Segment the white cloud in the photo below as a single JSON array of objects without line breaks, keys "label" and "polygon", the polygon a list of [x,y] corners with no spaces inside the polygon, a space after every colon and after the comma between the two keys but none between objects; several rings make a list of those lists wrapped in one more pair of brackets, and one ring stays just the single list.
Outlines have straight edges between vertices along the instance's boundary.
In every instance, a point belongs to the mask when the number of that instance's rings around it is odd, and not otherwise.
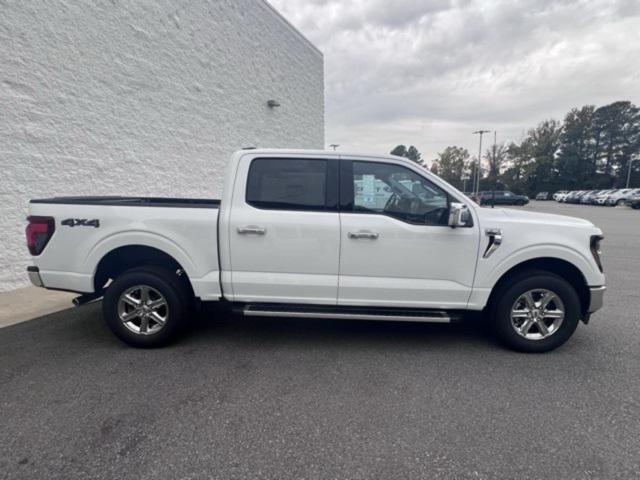
[{"label": "white cloud", "polygon": [[560,119],[570,108],[590,104],[598,105],[622,99],[640,103],[640,3],[636,0],[526,0],[518,2],[507,0],[385,0],[271,0],[272,4],[324,52],[326,68],[326,143],[338,143],[345,149],[387,152],[398,143],[415,144],[428,159],[449,144],[458,144],[476,152],[478,139],[470,133],[479,128],[498,130],[498,141],[521,137],[522,132],[548,117]]}]

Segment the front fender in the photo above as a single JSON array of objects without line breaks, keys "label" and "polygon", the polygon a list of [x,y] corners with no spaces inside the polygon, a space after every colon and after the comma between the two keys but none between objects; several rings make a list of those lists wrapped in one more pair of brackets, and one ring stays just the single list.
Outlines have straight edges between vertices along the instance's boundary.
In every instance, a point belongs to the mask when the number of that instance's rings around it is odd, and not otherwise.
[{"label": "front fender", "polygon": [[[589,252],[584,253],[564,245],[548,243],[525,247],[513,252],[496,262],[489,262],[479,279],[477,286],[481,288],[492,288],[505,273],[514,267],[527,261],[542,258],[550,258],[563,260],[575,266],[583,275],[588,285],[602,285],[604,282],[604,276],[598,271],[594,261]],[[492,260],[480,258],[480,264],[486,260]]]},{"label": "front fender", "polygon": [[514,251],[502,251],[498,249],[494,255],[487,258],[479,258],[474,285],[467,306],[470,310],[482,310],[486,305],[493,289],[500,279],[511,269],[527,261],[545,258],[565,261],[576,267],[581,273],[589,286],[599,286],[605,283],[604,275],[598,270],[594,260],[590,256],[590,252],[583,253],[575,249],[562,245],[549,243],[528,246]]}]

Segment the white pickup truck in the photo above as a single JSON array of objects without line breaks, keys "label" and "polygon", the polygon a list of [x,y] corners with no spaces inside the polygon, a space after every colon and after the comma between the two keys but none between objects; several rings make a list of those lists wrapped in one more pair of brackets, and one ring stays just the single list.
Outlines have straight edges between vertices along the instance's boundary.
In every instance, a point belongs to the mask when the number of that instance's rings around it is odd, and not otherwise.
[{"label": "white pickup truck", "polygon": [[131,346],[146,347],[167,344],[187,324],[192,308],[200,302],[218,302],[249,316],[336,318],[392,321],[451,322],[467,312],[483,312],[500,340],[513,349],[530,352],[550,351],[567,341],[578,325],[602,306],[605,283],[600,257],[601,230],[582,219],[517,210],[482,208],[450,185],[417,164],[395,156],[350,154],[322,151],[249,149],[236,152],[229,162],[222,200],[174,199],[127,197],[67,197],[31,200],[26,237],[34,265],[27,269],[31,280],[37,286],[83,293],[74,303],[78,304],[102,297],[105,321],[116,335]]}]

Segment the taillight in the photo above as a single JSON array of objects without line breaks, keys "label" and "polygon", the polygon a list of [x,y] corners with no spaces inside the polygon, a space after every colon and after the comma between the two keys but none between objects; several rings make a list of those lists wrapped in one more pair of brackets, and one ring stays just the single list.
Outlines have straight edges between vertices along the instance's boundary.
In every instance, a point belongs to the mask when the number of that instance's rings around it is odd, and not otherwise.
[{"label": "taillight", "polygon": [[32,256],[39,255],[44,249],[54,232],[55,228],[55,222],[53,217],[34,216],[30,216],[26,218],[29,222],[26,228],[26,236],[28,249]]}]

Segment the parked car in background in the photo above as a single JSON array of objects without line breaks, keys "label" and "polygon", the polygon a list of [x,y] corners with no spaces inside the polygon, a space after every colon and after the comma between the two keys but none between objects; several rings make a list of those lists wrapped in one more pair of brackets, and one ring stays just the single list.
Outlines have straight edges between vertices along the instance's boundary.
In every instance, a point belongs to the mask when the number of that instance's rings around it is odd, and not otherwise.
[{"label": "parked car in background", "polygon": [[607,200],[608,196],[613,194],[617,192],[619,190],[613,189],[609,189],[611,190],[605,190],[597,192],[596,194],[592,196],[591,200],[591,204],[598,205],[605,205]]},{"label": "parked car in background", "polygon": [[536,196],[536,200],[544,201],[550,199],[550,195],[549,192],[539,192]]},{"label": "parked car in background", "polygon": [[564,203],[571,203],[571,204],[580,202],[580,197],[587,192],[584,190],[579,190],[577,191],[573,191],[568,194],[564,199]]},{"label": "parked car in background", "polygon": [[557,201],[561,203],[564,203],[569,195],[572,193],[570,192],[565,192],[567,193],[557,194],[556,197],[555,196],[556,200]]},{"label": "parked car in background", "polygon": [[582,204],[591,204],[593,197],[597,195],[600,191],[596,190],[590,190],[592,191],[587,191],[587,192],[580,196],[579,203]]},{"label": "parked car in background", "polygon": [[627,201],[627,205],[631,206],[634,209],[640,209],[640,189],[637,189],[637,193],[635,193],[631,196],[629,198]]},{"label": "parked car in background", "polygon": [[556,192],[552,195],[553,200],[560,202],[564,200],[569,193],[569,191],[565,190],[561,190]]},{"label": "parked car in background", "polygon": [[640,188],[633,189],[627,188],[626,189],[622,189],[609,193],[605,201],[605,204],[611,206],[618,206],[626,204],[629,199],[635,194],[640,192]]},{"label": "parked car in background", "polygon": [[509,191],[484,191],[479,193],[479,205],[515,205],[522,206],[529,203],[529,198],[525,195],[517,195]]}]

